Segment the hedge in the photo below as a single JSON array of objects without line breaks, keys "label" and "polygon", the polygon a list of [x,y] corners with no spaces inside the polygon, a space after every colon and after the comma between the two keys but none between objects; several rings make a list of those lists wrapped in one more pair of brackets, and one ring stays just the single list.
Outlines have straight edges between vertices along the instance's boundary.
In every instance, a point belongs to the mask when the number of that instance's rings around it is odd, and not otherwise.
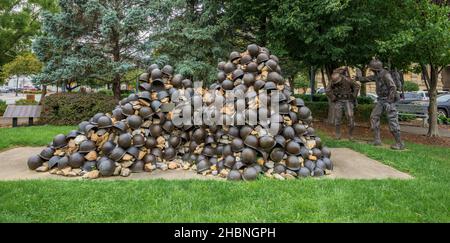
[{"label": "hedge", "polygon": [[75,125],[84,120],[87,120],[95,114],[99,112],[110,112],[115,108],[116,103],[113,97],[111,96],[99,93],[59,93],[53,94],[45,98],[43,105],[43,113],[42,111],[40,122],[45,124],[60,125]]},{"label": "hedge", "polygon": [[[314,119],[322,120],[326,120],[328,116],[328,102],[311,102],[305,101],[305,105],[312,111],[312,115]],[[370,116],[373,109],[375,105],[373,104],[358,104],[354,111],[355,117],[355,121],[360,122],[370,122]],[[383,115],[382,119],[382,123],[387,121],[386,115]]]},{"label": "hedge", "polygon": [[38,102],[34,100],[22,99],[18,99],[20,100],[16,100],[15,103],[17,105],[37,105],[38,103]]},{"label": "hedge", "polygon": [[7,107],[6,101],[2,100],[0,100],[0,115],[2,116],[4,113]]},{"label": "hedge", "polygon": [[[366,96],[357,96],[358,104],[372,104],[374,103],[372,99]],[[312,101],[315,102],[328,102],[327,96],[323,94],[314,94],[313,97]],[[310,94],[296,94],[295,97],[297,97],[301,98],[305,101],[310,101]]]}]

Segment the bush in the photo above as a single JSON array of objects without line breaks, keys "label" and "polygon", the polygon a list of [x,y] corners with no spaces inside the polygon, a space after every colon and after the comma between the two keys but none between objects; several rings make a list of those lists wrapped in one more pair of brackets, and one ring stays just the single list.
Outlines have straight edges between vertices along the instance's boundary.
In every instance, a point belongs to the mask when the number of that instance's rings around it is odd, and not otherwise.
[{"label": "bush", "polygon": [[2,100],[0,100],[0,115],[3,115],[5,111],[7,106],[6,101]]},{"label": "bush", "polygon": [[419,85],[416,83],[409,81],[405,81],[403,87],[404,91],[419,91]]},{"label": "bush", "polygon": [[14,103],[17,105],[37,105],[38,103],[38,102],[34,100],[33,100],[22,99],[18,100]]},{"label": "bush", "polygon": [[106,113],[112,111],[116,104],[115,99],[111,96],[99,93],[56,93],[45,98],[43,106],[43,110],[40,121],[41,123],[57,125],[75,125],[84,120],[87,120],[97,113],[100,112]]},{"label": "bush", "polygon": [[411,121],[415,119],[416,119],[416,115],[412,114],[399,114],[399,120],[402,121]]},{"label": "bush", "polygon": [[[305,101],[305,105],[312,111],[312,115],[314,119],[321,120],[326,120],[328,117],[328,102],[311,102]],[[374,107],[374,104],[359,104],[354,111],[355,117],[355,121],[362,122],[370,122],[370,116],[372,111]],[[388,118],[384,114],[381,120],[382,122],[386,122]]]},{"label": "bush", "polygon": [[[366,96],[357,96],[358,104],[373,104],[373,100],[370,98]],[[328,99],[326,95],[322,94],[314,94],[313,97],[313,102],[328,102]],[[295,97],[302,98],[305,102],[309,102],[310,100],[311,95],[309,94],[296,94]]]}]

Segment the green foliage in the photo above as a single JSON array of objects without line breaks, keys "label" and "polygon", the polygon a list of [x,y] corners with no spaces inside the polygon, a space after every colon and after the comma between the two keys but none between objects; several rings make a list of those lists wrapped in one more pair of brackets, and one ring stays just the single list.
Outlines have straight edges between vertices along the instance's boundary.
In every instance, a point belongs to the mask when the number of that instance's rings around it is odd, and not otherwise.
[{"label": "green foliage", "polygon": [[110,1],[96,0],[85,1],[67,0],[60,0],[59,4],[61,11],[57,13],[43,13],[43,35],[35,40],[33,48],[39,59],[45,63],[43,73],[35,79],[41,83],[52,83],[62,80],[75,81],[79,84],[88,84],[94,82],[98,84],[114,83],[116,86],[128,74],[130,70],[134,70],[139,66],[145,65],[149,58],[150,50],[148,46],[148,35],[152,30],[154,18],[152,0],[114,0]]},{"label": "green foliage", "polygon": [[14,59],[18,55],[25,51],[29,51],[31,42],[34,36],[40,32],[40,20],[39,15],[42,10],[57,11],[57,5],[55,0],[34,0],[24,1],[2,0],[0,3],[0,60],[0,67]]},{"label": "green foliage", "polygon": [[307,75],[306,75],[302,72],[296,75],[294,79],[294,88],[298,88],[307,89],[309,86],[310,84]]},{"label": "green foliage", "polygon": [[[329,105],[328,102],[322,101],[315,101],[313,102],[305,101],[305,105],[312,111],[312,115],[314,119],[322,120],[326,120],[328,116],[328,109]],[[354,112],[355,116],[355,120],[359,122],[369,122],[371,113],[374,107],[374,104],[360,104],[355,108]],[[382,119],[382,123],[387,121],[386,115],[383,115]]]},{"label": "green foliage", "polygon": [[38,101],[25,99],[21,99],[14,102],[16,103],[14,104],[19,105],[36,105],[39,103],[37,102]]},{"label": "green foliage", "polygon": [[403,85],[404,91],[419,91],[419,86],[418,84],[411,81],[405,81]]},{"label": "green foliage", "polygon": [[87,120],[97,113],[100,112],[106,113],[112,111],[116,104],[112,96],[99,93],[57,93],[46,97],[43,106],[44,108],[41,117],[40,122],[44,124],[61,125],[75,125],[84,120]]},{"label": "green foliage", "polygon": [[412,114],[399,114],[398,117],[399,120],[402,121],[411,121],[415,119],[416,119],[416,115]]},{"label": "green foliage", "polygon": [[3,79],[16,75],[18,76],[23,75],[32,75],[37,74],[41,71],[42,67],[42,63],[38,60],[34,54],[30,53],[25,53],[15,57],[15,59],[8,63],[7,63],[3,66],[1,75]]},{"label": "green foliage", "polygon": [[0,116],[2,116],[5,111],[7,107],[6,101],[2,100],[0,100]]},{"label": "green foliage", "polygon": [[[324,94],[314,94],[313,97],[312,101],[315,102],[328,102],[328,99],[326,95]],[[364,96],[357,96],[358,104],[373,104],[373,100],[371,98]],[[296,94],[295,97],[301,98],[305,101],[308,101],[309,103],[311,95],[309,94]]]}]

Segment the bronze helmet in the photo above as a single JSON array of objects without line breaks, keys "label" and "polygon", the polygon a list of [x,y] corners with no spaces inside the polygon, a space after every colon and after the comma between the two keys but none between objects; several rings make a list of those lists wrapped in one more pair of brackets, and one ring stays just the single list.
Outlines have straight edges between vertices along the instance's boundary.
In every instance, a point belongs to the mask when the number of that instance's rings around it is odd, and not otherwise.
[{"label": "bronze helmet", "polygon": [[254,149],[258,149],[259,145],[259,143],[258,138],[254,135],[249,135],[245,138],[244,143],[244,144]]},{"label": "bronze helmet", "polygon": [[107,142],[103,144],[101,151],[102,151],[104,155],[108,156],[116,146],[116,144],[115,143],[111,141],[107,141]]},{"label": "bronze helmet", "polygon": [[276,164],[273,171],[278,174],[284,173],[286,171],[286,167],[282,164],[278,163],[279,164]]},{"label": "bronze helmet", "polygon": [[242,56],[240,60],[240,64],[242,65],[246,65],[250,63],[252,61],[252,57],[249,55],[246,54]]},{"label": "bronze helmet", "polygon": [[240,174],[239,170],[234,170],[234,169],[230,171],[227,176],[227,180],[238,181],[242,179],[241,172]]},{"label": "bronze helmet", "polygon": [[149,149],[150,149],[156,146],[157,144],[156,138],[151,136],[147,137],[147,138],[145,142],[145,147]]},{"label": "bronze helmet", "polygon": [[291,155],[299,155],[301,150],[301,148],[300,144],[294,141],[288,141],[285,147],[286,148],[286,152]]},{"label": "bronze helmet", "polygon": [[259,47],[255,44],[251,44],[247,46],[247,50],[249,54],[253,57],[256,57],[259,53],[260,52]]},{"label": "bronze helmet", "polygon": [[253,132],[253,128],[251,126],[245,125],[241,127],[239,131],[239,136],[243,139],[244,139]]},{"label": "bronze helmet", "polygon": [[28,167],[30,170],[34,170],[41,166],[43,163],[44,162],[41,157],[37,155],[34,155],[30,157],[29,158],[27,162]]},{"label": "bronze helmet", "polygon": [[95,143],[93,141],[89,140],[86,140],[80,143],[79,152],[82,153],[87,153],[96,149]]},{"label": "bronze helmet", "polygon": [[265,135],[259,138],[259,144],[262,149],[266,151],[270,151],[276,144],[274,137],[267,135]]},{"label": "bronze helmet", "polygon": [[298,157],[293,155],[290,155],[286,160],[286,167],[289,169],[293,171],[296,171],[300,169],[300,161]]},{"label": "bronze helmet", "polygon": [[311,173],[309,169],[305,167],[301,167],[297,173],[298,175],[298,177],[307,177],[311,175]]},{"label": "bronze helmet", "polygon": [[174,136],[170,136],[168,140],[170,146],[175,147],[173,148],[177,148],[181,143],[181,138],[178,136],[172,135]]},{"label": "bronze helmet", "polygon": [[117,142],[119,146],[125,149],[129,148],[131,146],[132,142],[132,138],[131,134],[127,133],[123,133],[118,137],[118,141]]},{"label": "bronze helmet", "polygon": [[230,53],[229,58],[230,61],[233,61],[241,57],[239,52],[234,51]]},{"label": "bronze helmet", "polygon": [[243,150],[244,146],[244,141],[243,143],[242,139],[238,138],[234,138],[231,142],[231,147],[233,152],[239,152]]},{"label": "bronze helmet", "polygon": [[145,139],[143,135],[139,134],[135,134],[132,139],[133,145],[133,146],[137,147],[141,147],[145,145]]},{"label": "bronze helmet", "polygon": [[56,148],[61,148],[66,146],[67,145],[66,136],[63,134],[60,134],[56,135],[53,139],[52,146]]},{"label": "bronze helmet", "polygon": [[234,64],[230,62],[228,62],[224,65],[224,69],[225,73],[229,74],[229,73],[233,72],[236,68]]},{"label": "bronze helmet", "polygon": [[139,149],[136,147],[134,146],[129,147],[126,151],[126,153],[127,153],[131,155],[136,159],[139,157]]},{"label": "bronze helmet", "polygon": [[259,64],[268,60],[269,60],[269,56],[265,53],[261,53],[257,56],[257,60],[256,60],[258,64]]},{"label": "bronze helmet", "polygon": [[162,68],[161,72],[166,75],[168,76],[172,76],[174,71],[173,67],[170,65],[166,65]]},{"label": "bronze helmet", "polygon": [[270,154],[270,159],[275,162],[280,162],[283,158],[285,154],[284,150],[281,148],[277,147],[273,149]]},{"label": "bronze helmet", "polygon": [[242,178],[247,181],[254,180],[256,179],[258,175],[258,171],[253,167],[247,167],[249,168],[245,168],[242,175]]},{"label": "bronze helmet", "polygon": [[172,147],[167,147],[169,148],[165,148],[163,157],[164,157],[165,160],[169,161],[174,159],[177,153],[177,151]]},{"label": "bronze helmet", "polygon": [[73,168],[78,168],[82,166],[82,165],[85,161],[84,155],[80,153],[76,152],[69,156],[69,165]]},{"label": "bronze helmet", "polygon": [[132,173],[136,173],[143,172],[144,170],[144,162],[141,160],[136,160],[130,167],[130,169]]},{"label": "bronze helmet", "polygon": [[246,70],[244,71],[251,73],[256,73],[258,70],[258,65],[257,63],[252,61],[253,62],[248,63],[246,67]]},{"label": "bronze helmet", "polygon": [[241,156],[242,162],[248,165],[252,164],[256,162],[256,151],[251,148],[244,148],[241,153]]},{"label": "bronze helmet", "polygon": [[210,164],[208,161],[209,160],[204,159],[202,160],[197,163],[197,172],[200,173],[201,173],[209,169],[211,165]]},{"label": "bronze helmet", "polygon": [[277,66],[277,62],[275,60],[271,59],[269,59],[265,64],[269,69],[271,71],[276,71]]}]

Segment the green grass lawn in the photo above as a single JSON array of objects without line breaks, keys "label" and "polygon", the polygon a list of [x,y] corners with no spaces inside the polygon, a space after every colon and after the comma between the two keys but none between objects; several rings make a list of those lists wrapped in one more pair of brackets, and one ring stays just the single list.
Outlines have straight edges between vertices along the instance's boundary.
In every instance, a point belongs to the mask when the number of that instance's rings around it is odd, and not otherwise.
[{"label": "green grass lawn", "polygon": [[[322,135],[323,140],[329,147],[348,147],[414,176],[413,180],[375,180],[307,179],[288,181],[280,181],[264,179],[252,182],[200,181],[199,180],[173,181],[156,180],[148,181],[80,181],[46,180],[0,182],[0,222],[450,222],[450,148],[429,146],[407,143],[408,150],[401,152],[375,147],[362,143],[354,143],[346,141],[336,141]],[[3,135],[0,139],[1,147],[21,145],[43,145],[49,142],[55,133],[71,130],[71,127],[34,127],[21,130],[20,140],[17,130],[0,129]],[[16,138],[5,138],[4,134],[18,135]],[[38,131],[46,138],[36,138]]]}]

